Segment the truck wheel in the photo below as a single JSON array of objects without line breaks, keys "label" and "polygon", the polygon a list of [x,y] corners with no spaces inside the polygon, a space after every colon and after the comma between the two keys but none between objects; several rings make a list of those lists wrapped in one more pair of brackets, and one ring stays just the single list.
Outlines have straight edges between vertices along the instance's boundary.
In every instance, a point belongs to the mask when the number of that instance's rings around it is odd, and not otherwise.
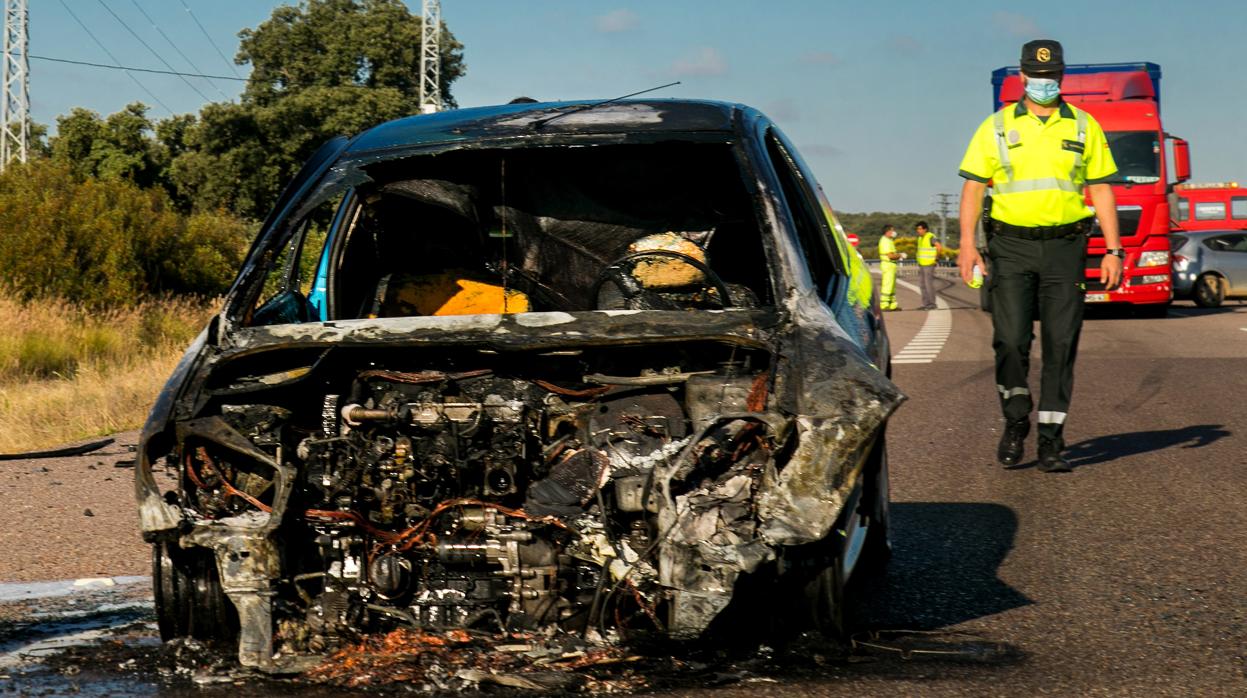
[{"label": "truck wheel", "polygon": [[1219,276],[1210,273],[1201,275],[1196,281],[1193,291],[1194,302],[1201,307],[1208,308],[1220,307],[1224,299],[1224,284]]},{"label": "truck wheel", "polygon": [[184,549],[167,542],[154,544],[152,554],[154,599],[161,639],[167,641],[177,638],[192,638],[209,641],[233,642],[237,640],[239,623],[236,610],[224,593],[220,583],[215,561],[210,551],[200,548]]}]

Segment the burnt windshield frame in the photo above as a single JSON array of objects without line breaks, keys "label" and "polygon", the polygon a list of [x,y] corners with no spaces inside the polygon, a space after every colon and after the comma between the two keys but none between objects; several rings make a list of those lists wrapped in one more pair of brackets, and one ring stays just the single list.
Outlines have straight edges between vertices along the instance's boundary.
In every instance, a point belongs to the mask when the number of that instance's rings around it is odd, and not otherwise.
[{"label": "burnt windshield frame", "polygon": [[[346,195],[345,207],[359,205],[354,193],[359,186],[376,183],[367,170],[374,165],[464,150],[486,151],[624,145],[659,145],[665,142],[719,144],[731,152],[745,190],[752,195],[755,175],[742,152],[739,133],[726,130],[701,130],[697,131],[656,131],[635,133],[597,132],[584,134],[564,133],[545,135],[514,135],[448,141],[444,140],[378,149],[348,152],[326,169],[314,184],[303,186],[303,198],[286,203],[282,216],[273,216],[272,222],[256,241],[243,268],[244,274],[226,302],[226,314],[234,325],[248,326],[249,318],[267,275],[278,252],[291,242],[291,237],[303,231],[302,221],[318,206],[335,197]],[[776,260],[771,233],[764,217],[759,217],[757,222],[767,260],[769,292],[772,303],[777,298],[783,285],[775,266]],[[328,301],[329,317],[333,316],[335,303],[332,278],[343,230],[349,227],[350,216],[338,215],[326,245],[330,250]]]},{"label": "burnt windshield frame", "polygon": [[1159,182],[1161,178],[1160,160],[1161,156],[1158,134],[1152,131],[1112,131],[1105,134],[1118,172],[1108,181],[1114,183],[1145,184]]}]

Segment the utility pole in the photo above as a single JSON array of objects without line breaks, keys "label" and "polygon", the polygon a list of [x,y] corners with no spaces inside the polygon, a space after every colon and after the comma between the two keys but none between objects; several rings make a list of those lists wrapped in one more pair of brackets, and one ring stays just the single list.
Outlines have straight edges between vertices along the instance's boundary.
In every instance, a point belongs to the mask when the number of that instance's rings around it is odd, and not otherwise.
[{"label": "utility pole", "polygon": [[28,37],[28,17],[27,0],[4,0],[4,31],[2,76],[3,96],[0,100],[0,172],[12,161],[26,162],[28,157],[30,130],[29,100]]},{"label": "utility pole", "polygon": [[947,247],[946,239],[947,217],[951,208],[954,195],[946,193],[933,194],[933,204],[940,216],[941,221],[939,237],[941,246]]},{"label": "utility pole", "polygon": [[440,0],[422,0],[422,19],[420,69],[421,77],[419,97],[420,112],[425,114],[438,112],[443,106],[440,91],[440,52],[441,16]]}]

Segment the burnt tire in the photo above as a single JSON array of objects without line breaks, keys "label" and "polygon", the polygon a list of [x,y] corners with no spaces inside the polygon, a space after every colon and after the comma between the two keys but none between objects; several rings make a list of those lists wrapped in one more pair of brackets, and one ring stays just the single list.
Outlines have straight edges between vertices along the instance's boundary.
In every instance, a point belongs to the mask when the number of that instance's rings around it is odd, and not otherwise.
[{"label": "burnt tire", "polygon": [[863,494],[864,512],[869,522],[861,555],[854,576],[864,571],[876,571],[884,568],[892,556],[890,504],[890,484],[885,425],[881,432],[866,467],[865,473],[867,477]]},{"label": "burnt tire", "polygon": [[1224,300],[1224,283],[1219,276],[1210,273],[1201,275],[1195,283],[1192,293],[1194,302],[1201,307],[1208,308],[1215,308],[1221,306]]},{"label": "burnt tire", "polygon": [[183,549],[171,543],[163,542],[154,545],[152,554],[154,599],[161,639],[167,641],[179,638],[191,638],[207,641],[232,642],[238,640],[239,624],[236,610],[223,591],[214,559],[210,551],[200,548]]},{"label": "burnt tire", "polygon": [[809,627],[834,640],[844,640],[847,636],[845,582],[841,555],[837,554],[829,559],[807,579],[801,591],[803,606],[808,616]]}]

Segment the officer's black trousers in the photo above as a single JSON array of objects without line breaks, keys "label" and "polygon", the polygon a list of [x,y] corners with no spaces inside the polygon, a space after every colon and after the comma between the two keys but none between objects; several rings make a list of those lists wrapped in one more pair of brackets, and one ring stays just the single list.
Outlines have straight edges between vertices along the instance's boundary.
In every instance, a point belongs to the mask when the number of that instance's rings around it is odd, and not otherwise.
[{"label": "officer's black trousers", "polygon": [[1041,322],[1042,370],[1038,420],[1040,439],[1056,442],[1057,448],[1063,448],[1063,428],[1073,389],[1073,372],[1084,312],[1086,238],[1080,235],[1050,240],[1029,240],[998,234],[989,241],[990,287],[997,386],[1005,419],[1010,420],[1028,418],[1033,405],[1028,385],[1029,355],[1034,336],[1033,323],[1037,319]]}]

